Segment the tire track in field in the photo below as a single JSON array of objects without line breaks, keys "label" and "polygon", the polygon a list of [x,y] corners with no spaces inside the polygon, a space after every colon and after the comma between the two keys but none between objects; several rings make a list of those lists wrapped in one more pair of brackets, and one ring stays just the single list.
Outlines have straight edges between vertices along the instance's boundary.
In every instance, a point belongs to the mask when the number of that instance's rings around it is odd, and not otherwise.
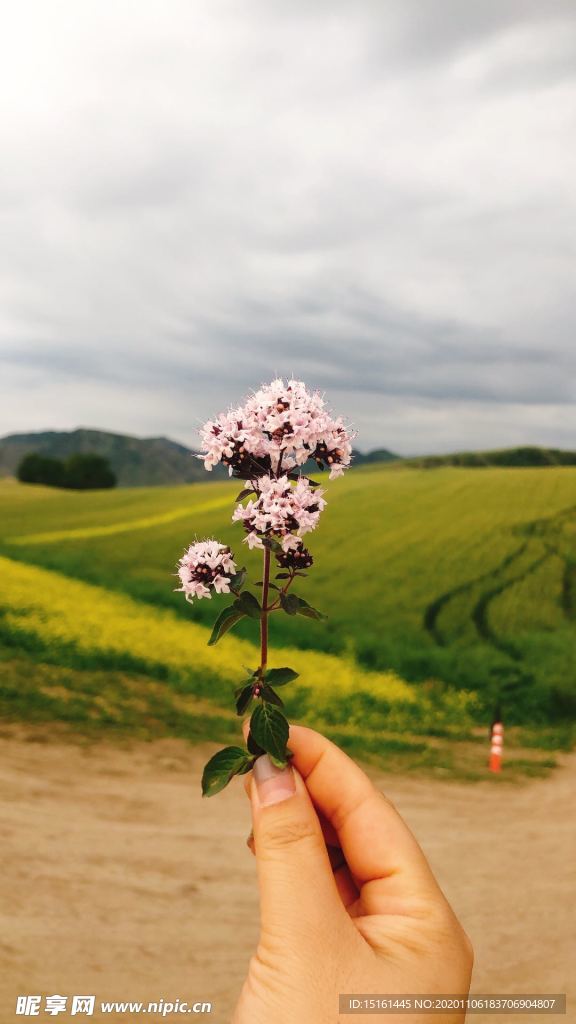
[{"label": "tire track in field", "polygon": [[472,610],[471,618],[480,637],[497,649],[507,654],[515,660],[523,661],[523,656],[519,649],[509,642],[501,638],[491,625],[489,619],[489,607],[492,601],[512,586],[522,582],[530,575],[537,570],[553,555],[558,553],[549,548],[545,553],[531,563],[523,572],[504,581],[481,595]]},{"label": "tire track in field", "polygon": [[540,539],[545,548],[545,552],[529,564],[524,571],[497,583],[483,592],[474,605],[470,617],[480,638],[516,661],[522,661],[522,654],[513,644],[502,639],[489,623],[489,611],[491,602],[507,589],[521,582],[534,572],[552,556],[558,557],[564,564],[560,604],[564,616],[571,621],[576,617],[576,561],[563,553],[546,538],[558,528],[562,530],[564,522],[576,514],[576,506],[571,506],[550,517],[537,519],[521,525],[518,530],[528,538],[493,569],[444,592],[431,602],[424,611],[423,626],[439,646],[448,646],[449,641],[440,628],[438,621],[440,615],[451,600],[469,592],[479,584],[501,577],[528,549],[534,539]]},{"label": "tire track in field", "polygon": [[439,646],[447,646],[449,642],[439,628],[438,619],[445,606],[454,598],[471,590],[480,583],[491,579],[505,571],[518,559],[522,556],[527,549],[529,541],[526,541],[504,558],[496,567],[445,592],[428,605],[424,612],[423,626]]}]

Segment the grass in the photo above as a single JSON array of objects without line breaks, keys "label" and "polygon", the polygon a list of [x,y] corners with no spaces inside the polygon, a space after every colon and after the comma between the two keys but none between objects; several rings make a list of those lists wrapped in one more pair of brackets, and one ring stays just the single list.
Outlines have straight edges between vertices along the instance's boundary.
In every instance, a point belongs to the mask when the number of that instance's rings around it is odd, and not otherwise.
[{"label": "grass", "polygon": [[[145,674],[117,669],[78,668],[44,661],[41,654],[0,645],[0,717],[7,725],[24,722],[34,730],[31,735],[36,741],[57,742],[69,737],[80,741],[97,742],[100,738],[148,741],[166,736],[178,737],[191,742],[237,743],[239,738],[238,718],[228,709],[221,708],[191,692],[184,693]],[[316,718],[312,723],[354,757],[390,772],[432,775],[439,778],[475,781],[486,779],[487,737],[471,734],[464,738],[438,738],[411,733],[406,721],[401,735],[390,731],[367,732],[347,723],[336,726]],[[507,758],[502,777],[489,777],[495,783],[547,776],[557,762],[553,756],[541,754],[539,735],[515,736],[513,730],[507,743],[515,752]],[[552,734],[548,739],[553,750],[558,745]]]},{"label": "grass", "polygon": [[[328,509],[310,545],[317,562],[299,590],[312,603],[330,612],[328,624],[276,615],[271,622],[275,664],[290,663],[302,673],[287,699],[290,715],[322,727],[352,747],[405,768],[473,774],[479,747],[474,731],[489,720],[495,700],[503,700],[509,742],[521,744],[514,773],[534,772],[536,750],[570,749],[576,706],[576,471],[569,467],[470,470],[447,467],[433,472],[392,466],[359,468],[327,486]],[[214,535],[231,544],[258,578],[259,555],[245,551],[239,528],[229,522],[237,486],[234,482],[87,493],[63,492],[0,482],[0,641],[11,655],[1,666],[8,707],[18,705],[10,678],[20,657],[41,676],[59,666],[69,683],[108,672],[118,694],[143,687],[158,706],[160,685],[165,698],[204,700],[213,710],[197,735],[237,726],[224,712],[244,664],[255,664],[253,624],[245,624],[216,648],[206,648],[207,629],[225,598],[188,606],[174,590],[174,561],[193,538]],[[130,717],[131,697],[124,709],[117,702],[120,729],[144,728],[149,718],[157,729],[197,728],[169,710]],[[87,722],[97,705],[85,696],[66,711]],[[38,705],[66,717],[53,693],[38,697]],[[22,714],[37,714],[29,692]],[[461,765],[453,751],[470,750]]]}]

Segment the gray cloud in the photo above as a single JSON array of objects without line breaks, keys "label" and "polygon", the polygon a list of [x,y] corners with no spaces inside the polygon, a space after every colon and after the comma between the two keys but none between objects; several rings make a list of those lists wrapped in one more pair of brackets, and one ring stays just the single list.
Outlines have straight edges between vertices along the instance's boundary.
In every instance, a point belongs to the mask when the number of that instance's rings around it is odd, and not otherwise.
[{"label": "gray cloud", "polygon": [[322,388],[358,426],[360,447],[386,444],[407,452],[523,442],[576,445],[574,370],[576,11],[571,0],[485,0],[481,5],[452,0],[362,0],[358,3],[239,0],[120,0],[112,5],[24,0],[8,14],[0,45],[0,293],[0,431],[91,425],[143,434],[166,433],[193,444],[196,424],[274,373],[293,373]]}]

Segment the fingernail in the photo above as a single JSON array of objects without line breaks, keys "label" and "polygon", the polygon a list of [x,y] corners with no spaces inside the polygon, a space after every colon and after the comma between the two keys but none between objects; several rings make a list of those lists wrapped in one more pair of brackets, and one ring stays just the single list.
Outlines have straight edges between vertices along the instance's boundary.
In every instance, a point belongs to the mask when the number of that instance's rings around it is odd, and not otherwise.
[{"label": "fingernail", "polygon": [[264,754],[255,761],[253,769],[253,776],[255,780],[259,803],[263,806],[268,806],[282,801],[295,794],[295,784],[292,770],[289,765],[279,769],[272,763],[268,755]]}]

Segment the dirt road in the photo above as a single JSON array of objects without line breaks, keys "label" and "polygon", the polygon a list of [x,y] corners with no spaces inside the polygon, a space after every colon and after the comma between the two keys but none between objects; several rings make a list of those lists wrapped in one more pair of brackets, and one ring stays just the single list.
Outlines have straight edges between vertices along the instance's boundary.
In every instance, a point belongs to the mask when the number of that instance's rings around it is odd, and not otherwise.
[{"label": "dirt road", "polygon": [[[195,749],[177,740],[151,743],[78,745],[63,738],[41,743],[44,731],[5,726],[0,733],[0,832],[2,868],[0,878],[0,1024],[22,1019],[14,1016],[16,994],[95,994],[98,1000],[211,1000],[215,1008],[210,1021],[227,1023],[257,936],[257,906],[254,862],[244,843],[249,827],[248,806],[239,782],[214,799],[202,800],[199,793],[200,768],[213,748]],[[569,950],[574,958],[574,790],[576,758],[566,757],[561,768],[547,780],[512,785],[466,784],[377,776],[378,784],[392,797],[420,840],[475,945],[477,958],[473,988],[477,992],[557,992],[569,990]],[[522,1017],[515,1020],[576,1020],[576,994],[572,980],[572,1010],[566,1018]],[[93,1020],[135,1020],[141,1018],[96,1015]]]}]

